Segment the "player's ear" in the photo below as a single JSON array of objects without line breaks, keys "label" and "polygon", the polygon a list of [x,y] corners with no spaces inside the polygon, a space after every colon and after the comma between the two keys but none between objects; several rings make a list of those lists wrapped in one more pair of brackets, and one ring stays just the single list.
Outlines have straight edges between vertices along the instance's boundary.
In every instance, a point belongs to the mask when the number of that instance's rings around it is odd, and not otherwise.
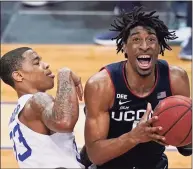
[{"label": "player's ear", "polygon": [[13,71],[12,74],[12,78],[17,82],[21,82],[23,80],[23,76],[21,72],[22,71],[17,70],[19,71]]},{"label": "player's ear", "polygon": [[161,53],[161,46],[159,44],[158,49],[160,55]]},{"label": "player's ear", "polygon": [[123,48],[123,53],[126,53],[126,44],[124,44],[122,50]]},{"label": "player's ear", "polygon": [[124,43],[122,50],[122,54],[123,52],[125,56],[125,58],[128,58],[127,51],[127,45]]}]

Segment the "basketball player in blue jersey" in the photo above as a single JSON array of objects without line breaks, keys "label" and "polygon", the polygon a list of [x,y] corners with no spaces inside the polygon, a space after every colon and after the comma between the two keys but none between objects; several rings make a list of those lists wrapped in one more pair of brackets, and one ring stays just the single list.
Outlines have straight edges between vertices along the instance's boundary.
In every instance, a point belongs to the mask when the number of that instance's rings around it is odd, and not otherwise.
[{"label": "basketball player in blue jersey", "polygon": [[46,91],[54,87],[54,75],[51,71],[48,64],[42,61],[40,56],[33,50],[27,47],[22,47],[13,50],[5,54],[0,60],[1,74],[1,79],[15,90],[18,96],[18,101],[9,123],[9,131],[10,138],[13,144],[13,149],[15,153],[15,156],[20,168],[85,168],[80,162],[80,157],[76,145],[75,138],[73,134],[74,127],[78,119],[79,113],[77,93],[81,101],[83,92],[82,85],[79,77],[73,73],[70,69],[66,68],[60,69],[57,76],[57,90],[56,97],[54,98],[46,93]]},{"label": "basketball player in blue jersey", "polygon": [[[158,60],[158,54],[164,55],[164,49],[172,50],[166,41],[176,39],[175,32],[169,32],[167,27],[158,17],[153,14],[156,12],[144,13],[141,8],[134,8],[132,12],[127,13],[123,12],[113,24],[114,30],[119,32],[119,36],[115,37],[117,44],[117,52],[122,51],[127,59],[120,62],[110,64],[106,66],[88,80],[85,86],[85,96],[86,112],[85,133],[86,151],[81,151],[82,157],[86,159],[86,152],[91,162],[96,165],[98,169],[168,169],[168,161],[166,155],[164,154],[165,146],[163,142],[166,138],[155,133],[160,130],[165,126],[151,127],[152,123],[159,119],[156,117],[151,117],[151,113],[160,100],[172,95],[181,95],[190,97],[190,91],[189,80],[186,72],[182,69],[175,66],[171,66],[164,60]],[[178,147],[178,150],[182,155],[187,156],[192,154],[191,145],[183,147]]]}]

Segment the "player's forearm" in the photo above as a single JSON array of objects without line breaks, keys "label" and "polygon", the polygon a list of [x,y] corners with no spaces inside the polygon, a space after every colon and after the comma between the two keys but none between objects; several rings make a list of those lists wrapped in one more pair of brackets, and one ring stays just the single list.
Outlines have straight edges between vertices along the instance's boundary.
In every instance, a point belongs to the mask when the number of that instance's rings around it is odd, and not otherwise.
[{"label": "player's forearm", "polygon": [[125,153],[134,147],[138,144],[132,137],[130,133],[127,133],[117,138],[110,139],[104,140],[99,140],[93,143],[91,144],[93,145],[87,146],[87,148],[89,157],[92,162],[97,165],[100,165],[109,161]]},{"label": "player's forearm", "polygon": [[35,94],[34,95],[31,100],[31,106],[35,113],[40,113],[41,117],[41,119],[48,128],[53,131],[58,132],[71,132],[73,129],[77,121],[79,113],[78,100],[77,101],[76,90],[74,84],[71,78],[71,71],[68,69],[61,69],[58,75],[58,83],[57,92],[55,100],[53,100],[53,98],[47,94],[43,92],[39,92]]},{"label": "player's forearm", "polygon": [[58,83],[56,96],[53,107],[52,111],[52,118],[51,116],[52,121],[56,122],[56,126],[57,124],[59,128],[60,127],[65,130],[73,130],[74,127],[78,119],[79,111],[78,103],[75,86],[74,87],[74,83],[71,77],[71,71],[68,69],[63,69],[59,72],[58,77]]}]

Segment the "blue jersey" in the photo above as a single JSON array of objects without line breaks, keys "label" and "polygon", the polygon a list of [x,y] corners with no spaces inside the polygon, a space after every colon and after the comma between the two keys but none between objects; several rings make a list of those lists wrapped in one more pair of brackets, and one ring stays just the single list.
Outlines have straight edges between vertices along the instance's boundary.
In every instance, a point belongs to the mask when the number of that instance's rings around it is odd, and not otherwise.
[{"label": "blue jersey", "polygon": [[[169,67],[166,61],[162,60],[157,60],[155,72],[156,76],[156,80],[154,86],[151,91],[149,95],[145,97],[140,97],[134,94],[128,85],[125,69],[126,61],[111,64],[106,66],[105,68],[108,72],[114,86],[115,94],[114,103],[111,109],[109,109],[110,121],[110,125],[108,135],[108,139],[120,137],[123,134],[131,131],[137,124],[146,111],[147,103],[150,102],[153,110],[159,102],[161,100],[167,97],[172,95],[170,84]],[[126,153],[117,158],[114,159],[96,168],[109,168],[107,169],[116,168],[122,168],[143,167],[148,167],[155,165],[162,157],[165,150],[165,146],[163,146],[157,143],[152,141],[147,143],[140,144],[130,150]]]}]

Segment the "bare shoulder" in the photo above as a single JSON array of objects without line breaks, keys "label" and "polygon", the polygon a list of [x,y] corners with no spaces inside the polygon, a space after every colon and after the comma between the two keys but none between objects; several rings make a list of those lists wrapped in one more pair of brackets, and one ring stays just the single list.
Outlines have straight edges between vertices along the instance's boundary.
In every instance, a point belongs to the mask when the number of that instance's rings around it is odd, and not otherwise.
[{"label": "bare shoulder", "polygon": [[42,99],[48,101],[54,101],[54,100],[53,96],[49,95],[48,93],[42,92],[38,92],[36,93],[32,96],[32,97],[30,101],[31,103],[35,102],[39,101],[38,102],[42,100]]},{"label": "bare shoulder", "polygon": [[23,113],[26,119],[30,119],[32,120],[34,116],[37,119],[39,116],[41,120],[41,115],[42,111],[44,111],[46,109],[51,109],[51,108],[53,105],[54,98],[50,95],[46,93],[42,92],[37,92],[39,93],[36,93],[29,99],[24,108],[24,109]]},{"label": "bare shoulder", "polygon": [[104,81],[106,82],[110,81],[110,77],[107,71],[105,70],[107,69],[105,69],[101,70],[100,72],[98,72],[92,76],[91,76],[87,82],[90,83],[94,83],[92,82],[96,83]]},{"label": "bare shoulder", "polygon": [[188,76],[186,71],[182,68],[178,66],[169,66],[171,78],[178,78],[176,79],[187,77]]},{"label": "bare shoulder", "polygon": [[50,95],[44,92],[37,92],[39,93],[35,93],[29,101],[29,103],[32,109],[36,111],[41,113],[44,109],[45,111],[45,108],[50,108],[50,105],[51,107],[54,100],[54,98]]},{"label": "bare shoulder", "polygon": [[100,109],[102,111],[106,111],[113,105],[114,99],[114,87],[110,77],[108,73],[104,68],[102,71],[98,72],[88,79],[88,81],[86,82],[84,94],[86,106],[88,109],[92,109],[93,105],[96,109]]},{"label": "bare shoulder", "polygon": [[89,78],[87,82],[86,81],[85,90],[89,89],[87,90],[94,90],[92,91],[98,90],[96,91],[101,91],[105,90],[107,92],[112,92],[113,86],[111,79],[108,73],[104,68],[102,71],[98,72]]},{"label": "bare shoulder", "polygon": [[183,82],[187,83],[188,82],[189,84],[189,81],[187,73],[183,68],[176,66],[171,66],[169,67],[170,73],[170,78],[172,83],[185,83]]},{"label": "bare shoulder", "polygon": [[177,66],[169,66],[170,76],[170,78],[172,90],[173,95],[178,95],[176,94],[188,96],[189,97],[190,93],[189,95],[190,91],[189,80],[187,72],[182,68]]}]

